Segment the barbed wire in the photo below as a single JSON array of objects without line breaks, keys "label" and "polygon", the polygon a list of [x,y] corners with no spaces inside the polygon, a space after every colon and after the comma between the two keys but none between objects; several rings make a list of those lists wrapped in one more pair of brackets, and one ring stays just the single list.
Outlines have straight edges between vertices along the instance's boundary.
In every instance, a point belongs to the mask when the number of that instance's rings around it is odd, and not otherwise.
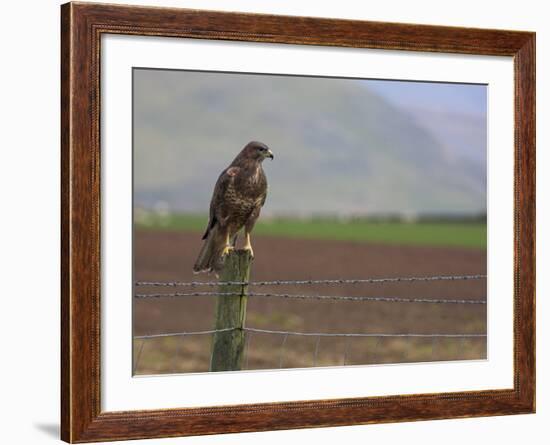
[{"label": "barbed wire", "polygon": [[[344,355],[344,365],[348,354],[348,339],[364,337],[377,338],[376,350],[383,338],[430,338],[432,342],[432,356],[435,348],[434,343],[443,338],[450,338],[459,339],[463,342],[468,338],[487,338],[487,334],[477,333],[352,333],[306,332],[267,329],[251,327],[229,327],[231,328],[140,335],[134,336],[134,340],[141,340],[134,367],[134,374],[143,351],[145,340],[168,337],[180,337],[200,335],[208,335],[238,331],[251,334],[283,335],[279,360],[279,368],[283,363],[283,356],[288,336],[316,337],[314,357],[315,366],[319,350],[319,344],[322,337],[340,337],[346,339]],[[186,282],[180,281],[139,281],[135,283],[136,287],[173,287],[226,286],[269,286],[292,285],[324,285],[367,284],[412,282],[475,280],[486,279],[487,275],[449,275],[373,278],[359,279],[291,280],[256,281],[247,282],[241,281],[224,281],[220,282],[212,281],[203,282],[197,281]],[[316,300],[363,301],[380,302],[452,304],[487,304],[486,299],[424,298],[384,296],[358,296],[312,295],[302,294],[246,292],[245,296],[256,297],[269,297],[289,299]],[[208,297],[215,296],[219,297],[242,296],[244,292],[221,292],[201,291],[199,292],[141,293],[133,295],[137,299],[156,298],[173,298],[203,296]],[[248,352],[252,335],[247,335],[246,346],[246,360],[248,369]]]},{"label": "barbed wire", "polygon": [[426,276],[400,277],[373,278],[359,279],[338,279],[308,280],[280,280],[247,282],[239,281],[221,281],[223,282],[209,281],[204,282],[198,281],[192,281],[188,282],[178,281],[139,281],[134,284],[138,287],[146,286],[159,287],[163,286],[180,287],[219,286],[231,285],[252,286],[300,285],[325,285],[348,284],[369,284],[376,283],[430,281],[449,281],[470,280],[485,279],[488,275],[475,274],[477,275],[448,275]]},{"label": "barbed wire", "polygon": [[299,336],[326,337],[375,337],[379,338],[388,337],[396,338],[403,337],[428,338],[486,338],[488,334],[474,333],[461,333],[457,334],[435,333],[420,334],[416,333],[341,333],[309,332],[285,331],[248,327],[231,327],[233,328],[216,329],[201,331],[195,331],[168,333],[154,334],[134,336],[134,339],[148,339],[166,337],[185,336],[211,334],[241,330],[245,332],[259,333],[281,335],[290,336],[288,335]]},{"label": "barbed wire", "polygon": [[[441,298],[423,298],[401,297],[367,296],[345,296],[294,294],[278,293],[264,293],[248,292],[244,295],[252,297],[271,297],[287,299],[318,300],[357,301],[384,302],[421,303],[446,304],[487,304],[486,300],[463,299]],[[134,297],[138,299],[155,298],[175,298],[204,296],[218,296],[223,297],[242,296],[242,293],[234,292],[176,292],[174,293],[166,293],[136,294]]]}]

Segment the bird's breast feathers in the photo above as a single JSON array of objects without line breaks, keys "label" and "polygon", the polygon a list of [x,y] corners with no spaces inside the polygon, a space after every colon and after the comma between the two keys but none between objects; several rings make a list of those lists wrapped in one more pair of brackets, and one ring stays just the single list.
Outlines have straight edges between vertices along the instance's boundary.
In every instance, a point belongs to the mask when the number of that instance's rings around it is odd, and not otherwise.
[{"label": "bird's breast feathers", "polygon": [[260,205],[264,202],[267,191],[267,182],[263,170],[259,168],[252,171],[236,167],[232,167],[226,171],[230,179],[223,197],[223,203],[226,210],[231,212],[247,214],[254,208]]}]

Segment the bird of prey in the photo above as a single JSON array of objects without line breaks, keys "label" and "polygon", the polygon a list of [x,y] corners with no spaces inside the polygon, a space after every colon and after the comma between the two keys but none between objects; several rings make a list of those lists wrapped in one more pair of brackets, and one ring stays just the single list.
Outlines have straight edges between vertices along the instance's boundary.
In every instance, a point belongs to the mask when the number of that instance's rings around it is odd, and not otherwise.
[{"label": "bird of prey", "polygon": [[194,273],[205,272],[218,272],[223,266],[225,256],[234,248],[238,232],[244,227],[245,237],[245,244],[243,248],[250,251],[253,257],[253,252],[250,240],[250,234],[260,214],[261,207],[265,204],[267,193],[267,180],[261,164],[267,158],[274,158],[272,151],[264,144],[253,140],[245,146],[232,162],[220,175],[215,185],[210,205],[209,221],[205,232],[202,238],[204,242],[193,269]]}]

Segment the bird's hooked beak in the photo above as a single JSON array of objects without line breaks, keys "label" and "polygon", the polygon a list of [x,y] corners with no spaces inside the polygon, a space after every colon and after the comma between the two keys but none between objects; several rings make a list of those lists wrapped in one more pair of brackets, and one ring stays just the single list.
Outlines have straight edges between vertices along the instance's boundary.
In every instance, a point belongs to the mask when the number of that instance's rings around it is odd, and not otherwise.
[{"label": "bird's hooked beak", "polygon": [[274,159],[274,155],[272,151],[269,149],[268,149],[266,154],[265,157],[270,158],[272,160]]}]

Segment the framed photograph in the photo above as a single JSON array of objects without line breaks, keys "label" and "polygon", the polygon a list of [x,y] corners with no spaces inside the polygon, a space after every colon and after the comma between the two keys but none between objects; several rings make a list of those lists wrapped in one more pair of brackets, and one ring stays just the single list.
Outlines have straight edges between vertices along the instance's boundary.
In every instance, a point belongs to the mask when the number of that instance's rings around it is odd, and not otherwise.
[{"label": "framed photograph", "polygon": [[61,439],[71,443],[528,413],[535,412],[535,33],[526,32],[69,2],[61,7],[62,197],[62,318]]}]

